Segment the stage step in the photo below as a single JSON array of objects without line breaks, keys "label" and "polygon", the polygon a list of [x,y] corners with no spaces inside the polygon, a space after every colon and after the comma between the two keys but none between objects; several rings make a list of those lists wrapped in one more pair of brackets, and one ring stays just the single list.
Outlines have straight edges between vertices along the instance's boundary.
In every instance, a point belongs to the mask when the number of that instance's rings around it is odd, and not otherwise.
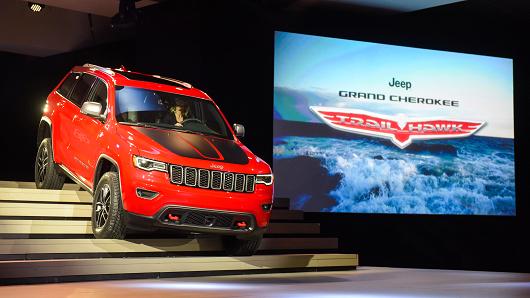
[{"label": "stage step", "polygon": [[92,206],[90,205],[67,204],[49,203],[16,203],[0,201],[0,216],[15,217],[55,217],[78,218],[91,218]]},{"label": "stage step", "polygon": [[290,207],[290,200],[289,198],[277,197],[279,198],[274,198],[273,205],[273,209],[289,209]]},{"label": "stage step", "polygon": [[[0,181],[0,188],[9,188],[30,189],[36,189],[36,185],[35,182],[31,182],[11,181]],[[70,190],[77,191],[81,190],[80,186],[74,183],[65,183],[63,187],[63,190]]]},{"label": "stage step", "polygon": [[273,209],[271,215],[271,220],[276,221],[280,221],[284,220],[289,221],[302,221],[304,218],[304,212],[300,210],[284,210],[280,209],[276,210]]},{"label": "stage step", "polygon": [[87,220],[0,220],[0,234],[19,234],[23,235],[42,234],[46,234],[51,235],[51,234],[82,235],[92,234],[91,222]]},{"label": "stage step", "polygon": [[[86,258],[95,253],[97,258],[108,254],[146,253],[203,252],[209,252],[222,251],[221,239],[217,237],[205,237],[203,238],[181,239],[130,239],[126,240],[108,239],[0,239],[0,260],[27,259],[46,259],[61,258],[61,254],[71,258]],[[339,247],[337,238],[264,238],[260,246],[259,251],[282,251],[305,250],[335,250]]]},{"label": "stage step", "polygon": [[[92,197],[74,184],[66,184],[63,190],[36,190],[34,182],[22,182],[0,181],[0,284],[9,284],[85,280],[182,276],[188,274],[199,275],[264,273],[273,272],[353,269],[358,265],[358,256],[354,254],[325,254],[339,249],[338,238],[320,235],[320,223],[304,222],[304,212],[297,210],[289,210],[290,200],[286,198],[276,198],[271,216],[271,222],[258,251],[258,255],[247,257],[217,257],[224,254],[221,237],[203,235],[196,238],[174,238],[170,231],[145,234],[132,234],[131,237],[151,239],[93,239],[91,225]],[[324,254],[291,254],[299,252],[320,252]]]},{"label": "stage step", "polygon": [[[44,234],[55,235],[53,234],[82,235],[92,235],[91,222],[87,220],[0,220],[0,235],[4,234],[19,234],[23,235]],[[320,234],[320,223],[305,223],[270,223],[267,234]]]},{"label": "stage step", "polygon": [[271,222],[267,231],[267,234],[320,234],[320,223],[314,223],[298,222],[300,223],[295,222],[293,223]]},{"label": "stage step", "polygon": [[67,203],[74,203],[91,204],[93,200],[91,196],[88,192],[84,191],[62,190],[47,190],[7,188],[0,188],[0,202],[5,201],[30,202],[44,202]]},{"label": "stage step", "polygon": [[146,274],[151,274],[150,278],[178,276],[184,276],[191,273],[195,276],[203,274],[208,275],[224,275],[228,273],[237,274],[280,272],[287,269],[301,271],[316,271],[320,268],[326,270],[332,269],[337,270],[352,269],[358,266],[358,259],[356,254],[291,254],[289,255],[258,255],[246,257],[182,257],[168,258],[164,257],[148,258],[117,258],[95,259],[38,260],[30,261],[6,261],[0,262],[0,279],[3,284],[41,282],[63,280],[59,277],[68,277],[67,281],[80,280],[88,280],[87,276],[92,276],[91,280],[96,279],[108,279],[112,274],[121,279],[139,277],[146,278]]},{"label": "stage step", "polygon": [[118,253],[147,253],[170,252],[197,252],[220,251],[222,248],[219,238],[197,238],[195,239],[139,239],[129,240],[107,239],[0,239],[0,259],[4,259],[22,258],[33,259],[32,255],[55,254],[75,254],[81,257],[87,254]]}]

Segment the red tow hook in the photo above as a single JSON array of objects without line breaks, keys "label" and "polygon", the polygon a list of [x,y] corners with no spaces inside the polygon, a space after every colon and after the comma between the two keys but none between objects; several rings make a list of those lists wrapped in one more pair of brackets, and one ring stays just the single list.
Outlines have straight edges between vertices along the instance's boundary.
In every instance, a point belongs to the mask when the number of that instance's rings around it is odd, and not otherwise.
[{"label": "red tow hook", "polygon": [[170,213],[169,215],[168,213],[168,216],[169,220],[174,221],[178,221],[180,220],[180,216],[176,215],[174,215]]},{"label": "red tow hook", "polygon": [[245,228],[247,227],[247,223],[243,221],[239,222],[236,223],[236,224],[238,228]]}]

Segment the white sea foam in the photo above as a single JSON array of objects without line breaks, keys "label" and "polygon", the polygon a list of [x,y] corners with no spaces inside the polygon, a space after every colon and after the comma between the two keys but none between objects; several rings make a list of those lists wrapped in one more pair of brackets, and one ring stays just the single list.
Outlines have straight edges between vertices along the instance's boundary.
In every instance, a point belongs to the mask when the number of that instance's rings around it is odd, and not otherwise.
[{"label": "white sea foam", "polygon": [[[457,154],[432,153],[428,150],[416,152],[403,150],[366,138],[347,140],[326,138],[284,137],[274,149],[274,159],[292,158],[298,156],[311,156],[319,159],[330,175],[341,174],[341,179],[337,187],[328,194],[337,201],[335,205],[321,211],[372,213],[443,214],[515,215],[515,184],[513,150],[513,141],[485,138],[477,138],[462,140],[439,141],[436,143],[456,147]],[[293,202],[297,206],[303,208],[305,201]],[[308,189],[300,190],[303,194],[312,193],[308,184]]]}]

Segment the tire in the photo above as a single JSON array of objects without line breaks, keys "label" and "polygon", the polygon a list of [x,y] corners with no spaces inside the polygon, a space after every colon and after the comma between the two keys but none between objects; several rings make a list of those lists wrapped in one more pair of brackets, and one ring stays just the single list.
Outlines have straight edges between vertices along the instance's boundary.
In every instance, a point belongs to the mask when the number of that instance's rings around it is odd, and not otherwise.
[{"label": "tire", "polygon": [[223,245],[225,250],[228,255],[233,256],[250,256],[255,254],[261,243],[263,235],[258,235],[260,236],[255,236],[251,238],[241,239],[232,236],[228,236],[223,239]]},{"label": "tire", "polygon": [[58,170],[53,158],[53,154],[52,147],[51,138],[46,138],[42,140],[39,146],[37,153],[34,167],[35,181],[37,189],[62,189],[65,180],[65,176]]},{"label": "tire", "polygon": [[125,214],[122,203],[120,184],[118,174],[114,172],[106,172],[101,178],[98,183],[94,194],[92,216],[92,227],[93,233],[96,238],[113,239],[125,239],[126,227]]}]

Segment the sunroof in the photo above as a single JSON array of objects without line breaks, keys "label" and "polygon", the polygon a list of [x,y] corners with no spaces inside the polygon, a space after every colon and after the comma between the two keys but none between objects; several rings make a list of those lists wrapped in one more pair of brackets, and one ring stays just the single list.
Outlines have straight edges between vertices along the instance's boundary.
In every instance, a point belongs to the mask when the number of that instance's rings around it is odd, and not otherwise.
[{"label": "sunroof", "polygon": [[124,76],[129,79],[134,80],[143,81],[160,84],[168,85],[172,86],[188,88],[188,89],[192,87],[189,83],[184,82],[169,78],[164,78],[166,77],[148,75],[137,73],[118,70],[112,70]]}]

